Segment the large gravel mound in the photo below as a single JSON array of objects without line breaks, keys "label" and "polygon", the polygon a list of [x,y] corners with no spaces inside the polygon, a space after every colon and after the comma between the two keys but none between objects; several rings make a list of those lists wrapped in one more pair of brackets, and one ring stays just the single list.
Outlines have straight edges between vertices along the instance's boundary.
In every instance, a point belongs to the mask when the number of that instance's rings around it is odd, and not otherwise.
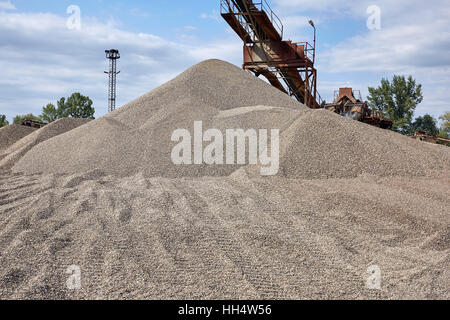
[{"label": "large gravel mound", "polygon": [[224,166],[191,165],[177,166],[171,162],[171,151],[176,144],[170,140],[175,129],[187,129],[193,134],[194,121],[203,121],[203,129],[216,128],[221,130],[230,129],[281,129],[281,154],[279,175],[290,178],[311,178],[345,177],[352,178],[364,173],[386,176],[424,176],[432,170],[442,170],[450,167],[449,148],[421,143],[395,133],[343,118],[325,110],[312,111],[271,86],[228,63],[210,59],[191,68],[170,82],[102,118],[40,144],[27,153],[13,168],[13,172],[70,174],[99,169],[106,174],[123,177],[141,173],[148,177],[166,177],[170,178],[216,176],[228,176],[241,167],[236,165]]},{"label": "large gravel mound", "polygon": [[36,147],[18,162],[13,169],[16,172],[35,173],[39,172],[52,173],[77,173],[82,171],[99,169],[108,174],[119,176],[128,176],[141,172],[148,176],[178,177],[217,176],[227,176],[240,167],[236,166],[174,166],[171,161],[171,152],[176,143],[171,142],[172,132],[177,129],[188,129],[192,134],[194,121],[203,121],[203,128],[232,129],[239,128],[246,129],[285,128],[307,108],[271,86],[231,64],[217,60],[208,60],[189,69],[173,80],[106,116],[48,141]]}]

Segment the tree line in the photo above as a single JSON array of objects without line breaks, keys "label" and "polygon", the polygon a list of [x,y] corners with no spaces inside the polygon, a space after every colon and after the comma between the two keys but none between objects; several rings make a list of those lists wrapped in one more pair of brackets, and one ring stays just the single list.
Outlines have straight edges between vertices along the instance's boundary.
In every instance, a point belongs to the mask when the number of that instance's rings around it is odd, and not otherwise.
[{"label": "tree line", "polygon": [[[94,119],[95,110],[93,106],[93,101],[88,96],[84,96],[79,93],[74,93],[68,98],[63,97],[57,101],[56,106],[52,103],[50,103],[43,107],[40,115],[29,114],[23,115],[18,115],[13,118],[13,124],[20,124],[25,120],[30,120],[48,123],[55,121],[62,118],[81,118]],[[4,115],[0,115],[0,128],[9,124]]]},{"label": "tree line", "polygon": [[393,125],[392,130],[396,131],[405,135],[411,135],[417,132],[421,131],[433,136],[440,136],[446,138],[450,138],[450,112],[447,112],[439,118],[443,123],[440,129],[438,126],[438,121],[429,114],[412,119],[417,106],[423,101],[422,85],[417,83],[415,79],[411,76],[408,77],[395,75],[391,81],[382,78],[380,87],[375,88],[369,87],[369,94],[368,98],[370,107],[375,110],[382,112],[384,117],[393,121]]},{"label": "tree line", "polygon": [[[391,82],[387,79],[382,79],[379,87],[375,88],[369,87],[369,94],[368,98],[370,107],[375,110],[382,112],[384,117],[393,121],[393,125],[392,130],[396,131],[405,135],[411,135],[417,132],[421,131],[434,136],[450,138],[450,112],[447,112],[439,118],[442,122],[442,126],[439,129],[437,120],[428,114],[412,119],[417,106],[423,101],[422,85],[417,83],[415,79],[411,76],[408,77],[395,75]],[[93,102],[89,97],[84,96],[79,93],[75,93],[67,98],[62,98],[56,102],[56,106],[50,103],[43,107],[41,115],[37,116],[30,114],[16,116],[13,120],[13,124],[21,124],[23,120],[32,120],[49,123],[58,119],[70,117],[77,118],[87,118],[94,119],[95,110],[92,106]],[[0,114],[0,128],[9,124],[5,116]]]}]

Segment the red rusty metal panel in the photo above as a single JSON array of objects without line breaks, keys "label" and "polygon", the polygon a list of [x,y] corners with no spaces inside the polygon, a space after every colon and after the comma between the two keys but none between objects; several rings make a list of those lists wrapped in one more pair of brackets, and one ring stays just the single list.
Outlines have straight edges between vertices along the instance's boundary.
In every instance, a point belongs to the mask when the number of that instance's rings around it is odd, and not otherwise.
[{"label": "red rusty metal panel", "polygon": [[297,54],[301,59],[305,59],[305,47],[304,45],[300,45],[292,44],[295,46],[297,53]]},{"label": "red rusty metal panel", "polygon": [[267,15],[264,11],[261,11],[253,13],[253,17],[255,18],[257,24],[268,38],[274,41],[281,41],[282,39],[281,35],[280,34],[276,29],[273,24],[270,20]]},{"label": "red rusty metal panel", "polygon": [[244,45],[244,65],[250,64],[264,64],[273,67],[299,67],[312,66],[312,62],[305,58],[304,49],[304,45],[297,45],[288,41],[276,41],[269,44],[262,44],[265,50],[261,49],[261,44]]},{"label": "red rusty metal panel", "polygon": [[351,88],[340,88],[339,91],[339,96],[337,100],[339,101],[340,100],[344,97],[346,97],[355,103],[356,103],[356,100],[353,94],[353,89]]},{"label": "red rusty metal panel", "polygon": [[290,41],[284,41],[280,42],[272,42],[271,48],[273,52],[273,57],[275,60],[284,61],[296,60],[300,59],[300,57],[297,53],[297,49],[295,44],[294,46]]}]

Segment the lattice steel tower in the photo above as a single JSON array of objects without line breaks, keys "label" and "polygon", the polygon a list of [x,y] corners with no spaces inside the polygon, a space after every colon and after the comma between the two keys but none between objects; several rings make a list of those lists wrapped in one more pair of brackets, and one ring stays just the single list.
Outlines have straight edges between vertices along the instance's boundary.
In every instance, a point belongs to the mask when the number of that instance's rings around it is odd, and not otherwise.
[{"label": "lattice steel tower", "polygon": [[109,60],[109,67],[110,65],[109,72],[104,72],[109,75],[109,99],[108,112],[113,112],[116,108],[116,90],[117,76],[120,72],[121,71],[117,72],[117,60],[120,59],[120,55],[119,50],[115,49],[111,49],[109,50],[105,50],[107,60],[108,58]]}]

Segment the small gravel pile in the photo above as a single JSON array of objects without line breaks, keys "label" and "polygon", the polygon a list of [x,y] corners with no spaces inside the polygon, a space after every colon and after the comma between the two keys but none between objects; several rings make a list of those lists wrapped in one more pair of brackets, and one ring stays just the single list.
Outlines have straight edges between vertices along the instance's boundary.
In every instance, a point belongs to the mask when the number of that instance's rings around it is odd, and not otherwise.
[{"label": "small gravel pile", "polygon": [[13,124],[2,128],[0,128],[0,154],[4,151],[9,147],[18,141],[36,130],[35,128],[19,125]]},{"label": "small gravel pile", "polygon": [[[6,156],[0,161],[0,168],[7,169],[14,165],[16,162],[34,147],[43,142],[54,137],[78,127],[89,122],[89,119],[83,119],[67,118],[65,119],[60,119],[45,126],[46,127],[41,128],[26,136],[12,145],[4,151]],[[45,161],[45,155],[43,160]]]},{"label": "small gravel pile", "polygon": [[280,174],[288,178],[303,178],[307,179],[330,178],[352,178],[364,173],[380,176],[424,176],[437,170],[450,169],[450,148],[437,145],[423,143],[388,130],[381,130],[375,127],[339,116],[326,110],[310,110],[299,117],[283,134],[281,141]]}]

